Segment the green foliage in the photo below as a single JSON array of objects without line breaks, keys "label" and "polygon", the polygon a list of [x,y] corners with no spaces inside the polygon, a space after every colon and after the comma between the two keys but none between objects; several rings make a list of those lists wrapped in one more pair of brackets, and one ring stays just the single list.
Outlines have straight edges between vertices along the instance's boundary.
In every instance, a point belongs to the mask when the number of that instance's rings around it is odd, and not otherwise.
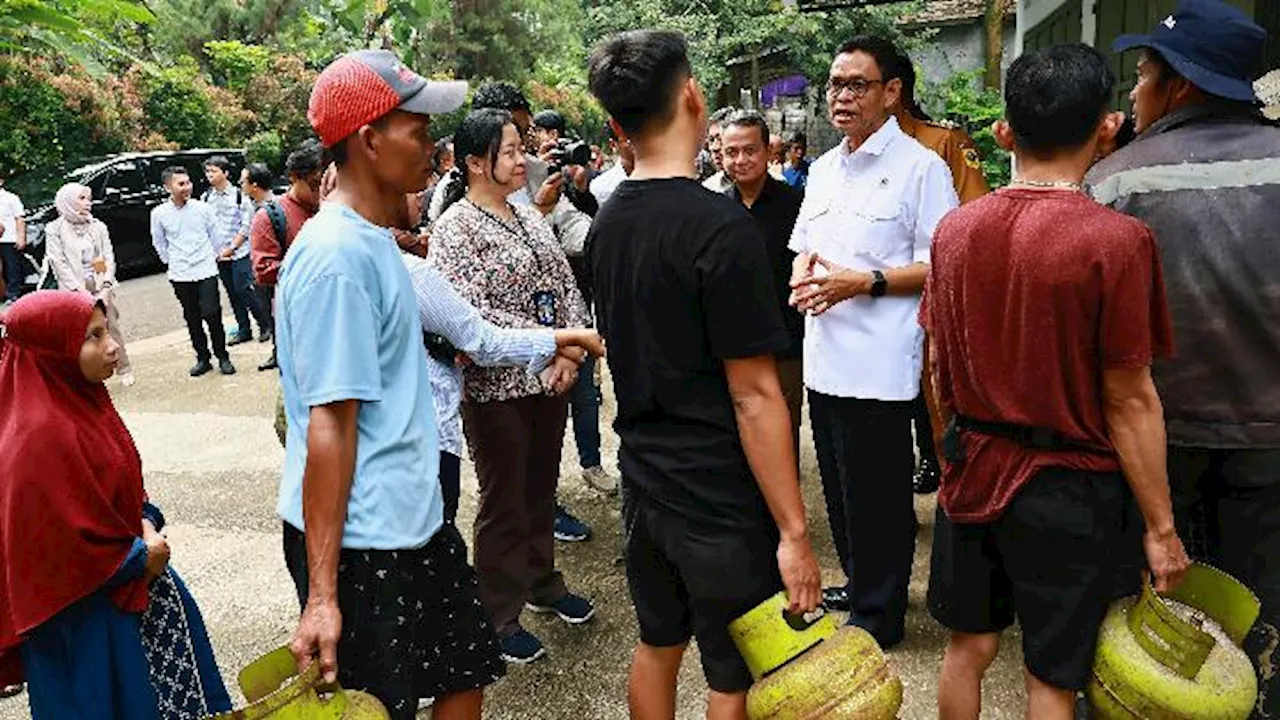
[{"label": "green foliage", "polygon": [[833,50],[843,41],[859,33],[878,34],[911,49],[916,43],[905,36],[895,20],[916,4],[910,3],[826,12],[801,13],[794,8],[784,7],[776,0],[705,0],[701,2],[686,0],[608,0],[594,5],[588,11],[587,37],[590,45],[620,31],[638,28],[667,28],[681,31],[686,37],[695,74],[707,92],[713,93],[730,81],[730,62],[757,52],[782,49],[788,60],[810,79],[825,78]]},{"label": "green foliage", "polygon": [[283,166],[284,151],[284,142],[278,133],[269,130],[257,133],[246,142],[246,160],[251,163],[256,162],[264,163],[275,172],[280,172]]},{"label": "green foliage", "polygon": [[80,113],[68,106],[68,100],[41,62],[29,63],[6,59],[0,61],[0,133],[0,167],[7,173],[59,165],[71,160],[122,150],[124,145],[121,138],[103,133],[95,123],[98,108],[86,108],[90,112]]},{"label": "green foliage", "polygon": [[989,185],[993,188],[1003,187],[1009,183],[1011,171],[1010,155],[996,143],[991,127],[992,123],[1003,117],[1004,110],[1002,97],[998,91],[982,87],[980,83],[981,71],[953,74],[946,82],[932,86],[927,86],[921,95],[923,107],[935,117],[944,117],[958,124],[972,136],[982,158],[983,170]]},{"label": "green foliage", "polygon": [[215,83],[237,90],[243,90],[253,78],[266,71],[270,60],[270,52],[261,46],[247,45],[237,41],[211,41],[204,44],[204,49],[209,61],[210,72]]},{"label": "green foliage", "polygon": [[144,92],[144,109],[148,118],[166,138],[182,147],[188,148],[209,145],[214,138],[217,125],[210,99],[198,82],[198,69],[191,58],[184,58],[174,67],[160,70],[146,80]]}]

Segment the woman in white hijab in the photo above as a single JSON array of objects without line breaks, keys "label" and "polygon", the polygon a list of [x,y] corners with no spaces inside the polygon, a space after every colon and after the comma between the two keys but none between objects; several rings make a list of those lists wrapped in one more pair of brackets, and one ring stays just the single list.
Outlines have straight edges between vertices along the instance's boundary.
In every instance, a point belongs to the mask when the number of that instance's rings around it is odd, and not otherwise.
[{"label": "woman in white hijab", "polygon": [[55,202],[59,217],[45,228],[46,257],[59,289],[82,292],[102,301],[106,308],[108,331],[120,347],[120,358],[117,368],[117,376],[126,387],[134,385],[135,380],[125,348],[125,342],[119,323],[119,315],[114,298],[117,281],[113,246],[106,225],[92,216],[92,195],[89,187],[76,183],[67,183],[56,193]]}]

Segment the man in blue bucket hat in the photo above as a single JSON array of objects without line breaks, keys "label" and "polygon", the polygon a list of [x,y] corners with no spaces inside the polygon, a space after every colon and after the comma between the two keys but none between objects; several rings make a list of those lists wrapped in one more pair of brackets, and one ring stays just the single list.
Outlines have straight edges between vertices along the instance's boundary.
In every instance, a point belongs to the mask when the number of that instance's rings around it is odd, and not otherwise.
[{"label": "man in blue bucket hat", "polygon": [[1262,615],[1245,645],[1259,671],[1260,691],[1255,717],[1273,717],[1280,706],[1280,447],[1280,183],[1280,129],[1260,114],[1252,82],[1267,37],[1264,30],[1223,0],[1182,0],[1172,14],[1159,20],[1149,35],[1119,37],[1114,51],[1138,49],[1137,83],[1130,95],[1138,138],[1094,167],[1086,181],[1095,200],[1142,220],[1154,230],[1162,255],[1176,347],[1175,358],[1156,362],[1153,370],[1167,421],[1168,469],[1178,529],[1193,557],[1228,571],[1255,591],[1263,603]]}]

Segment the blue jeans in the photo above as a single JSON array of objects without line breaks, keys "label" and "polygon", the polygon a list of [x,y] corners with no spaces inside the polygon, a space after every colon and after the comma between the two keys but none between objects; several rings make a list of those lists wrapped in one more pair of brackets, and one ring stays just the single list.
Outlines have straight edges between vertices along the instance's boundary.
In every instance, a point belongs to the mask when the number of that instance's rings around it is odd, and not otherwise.
[{"label": "blue jeans", "polygon": [[222,261],[218,263],[219,276],[229,298],[238,327],[238,334],[252,334],[252,327],[250,323],[250,312],[261,330],[269,329],[270,325],[264,322],[253,280],[251,258],[247,256],[238,260]]},{"label": "blue jeans", "polygon": [[575,440],[578,450],[581,469],[601,466],[601,436],[599,426],[599,413],[601,402],[600,389],[595,385],[594,373],[596,357],[588,357],[580,366],[577,380],[570,393],[571,413]]}]

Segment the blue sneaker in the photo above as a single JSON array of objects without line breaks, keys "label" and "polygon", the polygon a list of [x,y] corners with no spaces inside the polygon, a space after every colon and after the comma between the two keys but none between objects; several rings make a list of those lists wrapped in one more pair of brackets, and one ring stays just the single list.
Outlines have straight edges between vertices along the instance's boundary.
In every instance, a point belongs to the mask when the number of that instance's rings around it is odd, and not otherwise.
[{"label": "blue sneaker", "polygon": [[572,515],[562,506],[558,504],[554,527],[554,539],[564,542],[582,542],[591,538],[592,531],[589,525]]},{"label": "blue sneaker", "polygon": [[511,635],[500,639],[500,649],[502,658],[509,663],[522,665],[531,663],[546,655],[546,650],[542,643],[537,637],[525,630],[522,629]]},{"label": "blue sneaker", "polygon": [[534,613],[543,614],[555,614],[562,620],[571,625],[578,625],[586,623],[594,617],[595,609],[590,601],[582,597],[569,593],[559,600],[548,605],[540,605],[532,603],[526,603],[526,608]]}]

